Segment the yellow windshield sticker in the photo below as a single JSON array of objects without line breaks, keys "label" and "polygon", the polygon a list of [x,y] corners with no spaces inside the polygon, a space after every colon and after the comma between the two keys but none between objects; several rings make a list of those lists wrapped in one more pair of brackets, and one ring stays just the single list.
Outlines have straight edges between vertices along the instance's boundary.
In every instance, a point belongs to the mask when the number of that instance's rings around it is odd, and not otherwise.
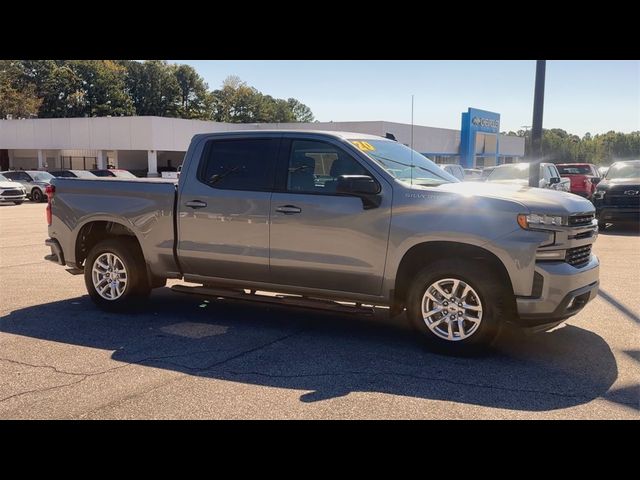
[{"label": "yellow windshield sticker", "polygon": [[356,146],[356,147],[362,151],[374,151],[376,150],[374,146],[367,142],[363,141],[357,141],[355,140],[351,142]]}]

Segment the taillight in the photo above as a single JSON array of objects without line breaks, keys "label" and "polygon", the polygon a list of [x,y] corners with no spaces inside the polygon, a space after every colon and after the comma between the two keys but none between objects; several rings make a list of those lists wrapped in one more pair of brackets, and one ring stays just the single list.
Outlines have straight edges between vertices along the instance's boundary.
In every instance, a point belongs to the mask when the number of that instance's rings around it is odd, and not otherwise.
[{"label": "taillight", "polygon": [[53,185],[47,185],[45,188],[45,192],[47,196],[46,217],[48,227],[52,224],[52,213],[51,204],[53,197],[55,193],[55,186]]}]

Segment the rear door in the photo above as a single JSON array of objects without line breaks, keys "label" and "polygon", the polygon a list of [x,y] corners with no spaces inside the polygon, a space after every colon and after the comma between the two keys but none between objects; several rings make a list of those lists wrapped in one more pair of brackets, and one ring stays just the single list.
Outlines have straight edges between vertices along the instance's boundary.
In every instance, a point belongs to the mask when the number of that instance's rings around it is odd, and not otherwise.
[{"label": "rear door", "polygon": [[263,282],[269,281],[269,215],[276,157],[280,142],[280,136],[248,137],[236,136],[212,138],[202,145],[199,165],[191,164],[180,180],[178,232],[178,253],[183,273],[202,277],[232,279]]},{"label": "rear door", "polygon": [[[374,295],[380,295],[385,263],[391,213],[392,192],[390,186],[367,168],[366,164],[336,140],[298,137],[283,140],[280,158],[277,189],[273,194],[271,208],[270,259],[272,281],[276,283],[318,289]],[[335,193],[339,175],[371,175],[381,186],[381,204],[375,208],[365,208],[361,198]]]}]

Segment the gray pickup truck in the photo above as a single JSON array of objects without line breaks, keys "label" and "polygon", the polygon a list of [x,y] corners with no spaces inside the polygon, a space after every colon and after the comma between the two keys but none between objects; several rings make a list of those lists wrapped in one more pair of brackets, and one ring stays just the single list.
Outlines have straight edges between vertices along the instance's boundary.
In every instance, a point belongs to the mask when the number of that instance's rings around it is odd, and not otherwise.
[{"label": "gray pickup truck", "polygon": [[278,292],[305,300],[388,306],[393,316],[406,310],[409,318],[430,344],[454,352],[489,344],[507,321],[535,330],[546,330],[577,313],[598,293],[599,263],[591,248],[598,234],[593,205],[583,198],[558,191],[492,183],[462,183],[422,155],[393,140],[358,133],[260,130],[195,135],[187,152],[179,181],[54,179],[48,192],[49,260],[68,266],[71,273],[84,274],[88,294],[100,308],[118,310],[139,304],[139,299],[172,278],[199,284],[197,293],[248,290],[247,298],[257,291]]}]

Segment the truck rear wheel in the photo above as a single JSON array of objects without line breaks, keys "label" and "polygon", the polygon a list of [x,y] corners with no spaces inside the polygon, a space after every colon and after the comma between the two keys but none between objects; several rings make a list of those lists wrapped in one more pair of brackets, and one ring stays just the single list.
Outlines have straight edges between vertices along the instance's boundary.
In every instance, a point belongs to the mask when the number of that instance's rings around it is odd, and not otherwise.
[{"label": "truck rear wheel", "polygon": [[412,323],[422,334],[428,345],[443,353],[460,354],[472,353],[490,345],[504,325],[504,308],[505,296],[510,293],[488,266],[480,262],[455,259],[447,259],[434,262],[424,267],[413,279],[407,302],[407,312]]},{"label": "truck rear wheel", "polygon": [[121,237],[108,239],[98,243],[90,251],[85,262],[84,275],[87,291],[96,305],[105,310],[112,311],[119,311],[131,309],[140,306],[142,300],[148,296],[150,290],[146,275],[146,268],[143,257],[138,244],[134,239],[123,236]]}]

